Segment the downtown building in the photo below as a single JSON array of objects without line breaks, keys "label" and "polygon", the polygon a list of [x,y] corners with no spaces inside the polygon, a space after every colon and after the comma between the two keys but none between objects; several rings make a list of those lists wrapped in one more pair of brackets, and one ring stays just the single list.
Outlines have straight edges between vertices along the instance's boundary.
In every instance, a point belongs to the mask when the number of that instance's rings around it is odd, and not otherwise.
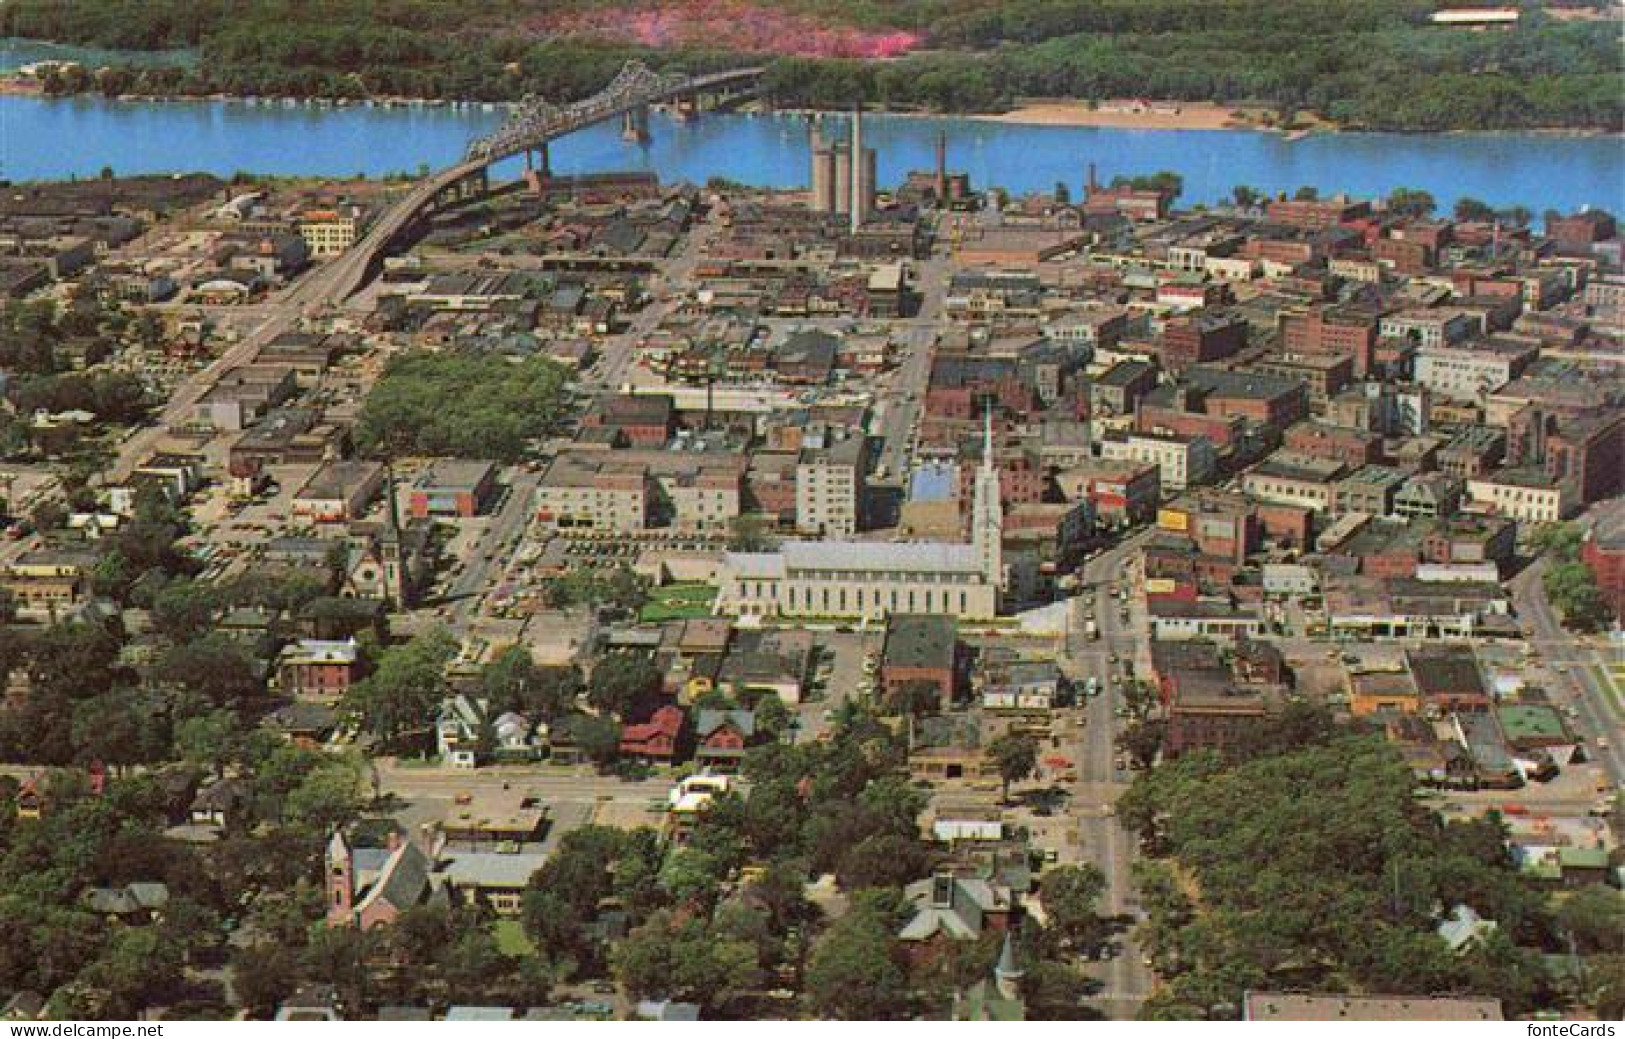
[{"label": "downtown building", "polygon": [[963,620],[989,620],[997,615],[1004,575],[1002,507],[989,418],[985,433],[982,461],[975,481],[970,543],[928,542],[788,541],[772,552],[727,552],[722,561],[716,612],[729,615],[878,618],[901,613],[940,614]]}]

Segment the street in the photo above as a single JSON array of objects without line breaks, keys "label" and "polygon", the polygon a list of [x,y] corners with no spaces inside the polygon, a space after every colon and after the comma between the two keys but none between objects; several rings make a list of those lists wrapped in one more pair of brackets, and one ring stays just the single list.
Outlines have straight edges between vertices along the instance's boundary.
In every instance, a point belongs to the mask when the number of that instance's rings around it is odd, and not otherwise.
[{"label": "street", "polygon": [[[1534,562],[1510,582],[1516,610],[1530,639],[1548,662],[1563,665],[1563,672],[1555,675],[1557,686],[1553,691],[1559,700],[1576,707],[1579,734],[1586,738],[1588,755],[1604,768],[1616,787],[1625,785],[1625,749],[1619,745],[1625,733],[1625,722],[1610,695],[1599,683],[1596,673],[1604,667],[1596,651],[1582,639],[1565,631],[1545,594],[1541,579],[1548,562],[1543,558]],[[1608,741],[1606,748],[1598,742],[1599,737]]]},{"label": "street", "polygon": [[[1136,534],[1086,564],[1082,571],[1086,594],[1072,600],[1075,614],[1067,636],[1067,657],[1078,669],[1072,677],[1079,683],[1092,676],[1101,683],[1102,693],[1085,701],[1085,723],[1077,752],[1078,778],[1072,792],[1072,810],[1077,819],[1082,859],[1093,862],[1103,870],[1107,881],[1102,910],[1109,916],[1132,915],[1137,903],[1129,872],[1137,854],[1136,841],[1116,822],[1114,804],[1128,784],[1129,774],[1116,768],[1117,709],[1123,694],[1113,677],[1112,656],[1132,662],[1136,676],[1149,674],[1149,641],[1140,634],[1132,613],[1128,624],[1121,621],[1117,601],[1110,596],[1111,583],[1127,579],[1127,563],[1146,535]],[[1155,983],[1129,930],[1119,937],[1117,954],[1094,970],[1104,988],[1090,999],[1108,1018],[1131,1019]],[[1082,625],[1092,615],[1098,627],[1099,640],[1087,640]],[[1093,613],[1084,606],[1091,591],[1094,596]]]}]

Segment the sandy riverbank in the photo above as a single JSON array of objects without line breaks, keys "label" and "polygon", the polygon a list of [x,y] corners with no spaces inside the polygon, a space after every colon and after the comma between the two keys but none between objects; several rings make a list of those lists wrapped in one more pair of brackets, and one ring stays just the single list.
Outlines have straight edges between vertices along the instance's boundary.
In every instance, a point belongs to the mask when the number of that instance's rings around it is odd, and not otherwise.
[{"label": "sandy riverbank", "polygon": [[[1209,102],[1180,102],[1154,103],[1145,107],[1093,106],[1088,102],[1071,100],[1026,102],[1005,113],[975,116],[971,118],[994,122],[1031,125],[1153,130],[1224,130],[1247,129],[1275,132],[1284,132],[1274,122],[1277,113],[1266,107],[1228,105]],[[1323,132],[1337,129],[1330,123],[1300,112],[1289,136],[1301,136],[1308,132]]]},{"label": "sandy riverbank", "polygon": [[1038,125],[1094,127],[1133,129],[1168,129],[1191,130],[1224,129],[1253,124],[1232,107],[1209,103],[1189,103],[1140,109],[1103,109],[1082,101],[1045,101],[1024,104],[1004,113],[973,116],[984,121]]}]

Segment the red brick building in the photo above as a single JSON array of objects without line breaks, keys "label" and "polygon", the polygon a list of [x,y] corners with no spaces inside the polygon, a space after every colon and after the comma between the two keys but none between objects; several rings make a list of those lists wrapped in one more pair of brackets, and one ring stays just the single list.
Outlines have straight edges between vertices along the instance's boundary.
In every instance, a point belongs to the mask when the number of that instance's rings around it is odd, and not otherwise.
[{"label": "red brick building", "polygon": [[1616,620],[1625,621],[1625,502],[1614,502],[1602,508],[1581,547],[1581,560],[1590,568],[1605,599],[1610,603]]},{"label": "red brick building", "polygon": [[1165,369],[1178,370],[1192,365],[1230,357],[1247,347],[1248,325],[1240,315],[1221,312],[1199,310],[1170,319],[1165,325],[1157,351]]},{"label": "red brick building", "polygon": [[1278,709],[1278,687],[1251,681],[1251,674],[1234,674],[1213,643],[1195,641],[1161,642],[1152,642],[1153,675],[1169,719],[1163,749],[1170,758],[1195,750],[1232,751],[1241,748],[1252,735],[1258,732]]},{"label": "red brick building", "polygon": [[1384,237],[1373,243],[1370,251],[1374,260],[1402,275],[1418,275],[1424,273],[1432,267],[1434,260],[1433,250],[1421,242],[1390,237]]},{"label": "red brick building", "polygon": [[1135,417],[1135,429],[1141,433],[1165,435],[1172,434],[1185,437],[1204,436],[1217,448],[1227,447],[1240,435],[1242,422],[1239,418],[1222,417],[1160,403],[1143,403]]},{"label": "red brick building", "polygon": [[343,641],[301,640],[284,647],[278,658],[277,678],[280,691],[288,696],[329,700],[340,698],[359,676],[360,661],[357,642],[353,638]]},{"label": "red brick building", "polygon": [[1265,207],[1268,221],[1306,229],[1326,229],[1369,216],[1371,211],[1369,202],[1352,200],[1340,195],[1326,199],[1287,199],[1272,201]]},{"label": "red brick building", "polygon": [[919,614],[895,614],[888,620],[882,657],[879,669],[880,685],[888,701],[895,702],[907,687],[922,684],[931,688],[938,705],[945,707],[952,703],[957,687],[959,668],[959,649],[956,620],[948,616]]},{"label": "red brick building", "polygon": [[597,409],[589,413],[583,421],[583,425],[589,427],[604,427],[618,430],[632,447],[663,447],[673,432],[675,420],[675,410],[673,397],[656,394],[624,394],[604,398]]},{"label": "red brick building", "polygon": [[1313,457],[1345,461],[1353,465],[1375,464],[1382,458],[1382,437],[1369,431],[1311,421],[1297,423],[1288,428],[1283,438],[1283,445],[1288,449]]},{"label": "red brick building", "polygon": [[1371,369],[1378,336],[1378,314],[1332,307],[1325,307],[1303,312],[1283,312],[1277,321],[1284,353],[1345,354],[1353,357],[1355,377],[1364,377]]},{"label": "red brick building", "polygon": [[1616,237],[1617,230],[1615,220],[1611,214],[1601,210],[1590,210],[1547,221],[1546,232],[1549,237],[1565,245],[1587,246]]},{"label": "red brick building", "polygon": [[1309,412],[1309,395],[1305,382],[1261,372],[1235,371],[1214,367],[1194,367],[1184,374],[1183,381],[1201,396],[1203,413],[1222,418],[1236,417],[1282,429],[1306,417]]},{"label": "red brick building", "polygon": [[1545,449],[1545,470],[1554,482],[1573,481],[1577,502],[1588,504],[1619,493],[1625,483],[1625,413],[1616,412],[1560,422],[1556,432],[1548,436]]},{"label": "red brick building", "polygon": [[1302,548],[1309,545],[1314,531],[1315,511],[1306,507],[1281,504],[1259,503],[1256,512],[1258,523],[1266,535],[1277,542]]},{"label": "red brick building", "polygon": [[666,705],[656,710],[647,722],[623,725],[620,744],[620,755],[655,763],[671,763],[676,759],[686,717],[682,709],[674,705]]}]

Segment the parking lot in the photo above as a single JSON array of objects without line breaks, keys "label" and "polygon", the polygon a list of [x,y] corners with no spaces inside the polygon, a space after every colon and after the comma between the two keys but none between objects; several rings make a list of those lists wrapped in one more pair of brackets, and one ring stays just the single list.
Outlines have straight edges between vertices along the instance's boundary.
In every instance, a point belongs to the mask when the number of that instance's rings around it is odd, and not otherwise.
[{"label": "parking lot", "polygon": [[863,691],[873,685],[871,673],[865,671],[866,655],[879,653],[883,639],[881,632],[868,633],[829,631],[818,633],[817,643],[820,648],[820,655],[812,687],[812,695],[806,698],[798,710],[800,739],[815,739],[828,730],[835,711],[845,700],[863,695]]}]

